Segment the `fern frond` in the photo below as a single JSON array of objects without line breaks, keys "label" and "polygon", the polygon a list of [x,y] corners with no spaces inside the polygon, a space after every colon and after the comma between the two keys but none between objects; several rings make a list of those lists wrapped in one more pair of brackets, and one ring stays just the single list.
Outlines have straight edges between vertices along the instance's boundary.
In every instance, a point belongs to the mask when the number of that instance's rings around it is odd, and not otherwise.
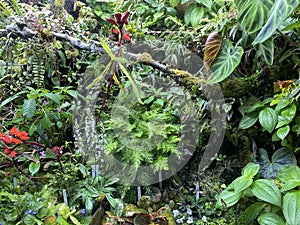
[{"label": "fern frond", "polygon": [[13,10],[11,6],[8,2],[5,1],[7,0],[0,0],[0,17],[3,18],[11,16],[13,14]]},{"label": "fern frond", "polygon": [[33,59],[32,71],[33,77],[33,81],[35,85],[39,88],[41,88],[43,86],[45,70],[45,66],[43,65],[42,61],[38,59],[38,56],[35,56]]},{"label": "fern frond", "polygon": [[21,6],[19,2],[19,0],[0,0],[0,16],[1,18],[5,18],[11,16],[22,16],[24,15],[24,11],[23,11]]},{"label": "fern frond", "polygon": [[11,5],[15,13],[19,16],[23,16],[24,14],[24,12],[21,6],[20,7],[20,3],[19,0],[10,0]]}]

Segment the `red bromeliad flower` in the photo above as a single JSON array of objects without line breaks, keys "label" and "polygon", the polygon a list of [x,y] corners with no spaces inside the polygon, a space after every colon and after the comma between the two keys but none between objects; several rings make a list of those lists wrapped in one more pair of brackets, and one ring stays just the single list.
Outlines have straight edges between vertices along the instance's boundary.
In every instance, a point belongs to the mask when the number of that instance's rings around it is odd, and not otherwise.
[{"label": "red bromeliad flower", "polygon": [[112,24],[116,26],[117,26],[118,29],[113,29],[112,32],[117,35],[119,35],[119,36],[118,46],[121,46],[122,42],[122,40],[130,41],[130,36],[128,33],[124,33],[124,27],[123,29],[124,24],[127,25],[128,25],[128,18],[130,14],[130,12],[126,11],[128,12],[122,13],[124,14],[118,13],[114,14],[114,19],[110,18],[106,18],[107,21]]},{"label": "red bromeliad flower", "polygon": [[10,152],[10,149],[9,148],[5,148],[4,152],[7,156]]},{"label": "red bromeliad flower", "polygon": [[27,140],[29,139],[28,135],[24,130],[23,132],[19,131],[15,126],[11,129],[10,129],[9,133],[10,135],[14,135],[15,136],[21,140]]},{"label": "red bromeliad flower", "polygon": [[[0,141],[3,141],[6,145],[14,144],[18,145],[23,143],[22,141],[28,140],[29,138],[27,132],[22,131],[24,132],[19,131],[15,126],[9,130],[8,134],[6,134],[2,132],[0,132]],[[12,148],[6,147],[4,151],[5,154],[11,156],[9,157],[14,158],[16,154],[16,151],[12,149],[14,149],[14,147]]]},{"label": "red bromeliad flower", "polygon": [[14,149],[12,152],[10,148],[5,148],[4,152],[5,154],[11,156],[9,157],[14,158],[16,154],[16,152]]},{"label": "red bromeliad flower", "polygon": [[16,153],[16,151],[14,150],[10,152],[10,157],[13,158],[15,157]]}]

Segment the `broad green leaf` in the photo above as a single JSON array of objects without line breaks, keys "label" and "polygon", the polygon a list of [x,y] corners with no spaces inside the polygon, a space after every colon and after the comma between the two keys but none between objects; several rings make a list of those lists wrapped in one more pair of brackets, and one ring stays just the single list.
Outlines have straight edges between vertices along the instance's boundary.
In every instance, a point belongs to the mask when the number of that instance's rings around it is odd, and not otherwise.
[{"label": "broad green leaf", "polygon": [[252,185],[252,192],[254,195],[255,196],[261,200],[272,204],[277,206],[281,207],[281,193],[275,183],[270,180],[264,179],[259,179],[255,181],[254,181]]},{"label": "broad green leaf", "polygon": [[282,166],[279,170],[278,174],[278,178],[284,183],[286,183],[291,180],[300,180],[300,168],[296,165],[285,165],[287,166]]},{"label": "broad green leaf", "polygon": [[243,221],[246,223],[244,224],[249,224],[251,222],[256,219],[256,218],[261,212],[265,205],[265,203],[263,202],[256,202],[252,204],[245,209],[242,215]]},{"label": "broad green leaf", "polygon": [[24,100],[23,109],[23,116],[24,116],[28,119],[32,118],[34,115],[36,111],[36,103],[35,99],[26,99]]},{"label": "broad green leaf", "polygon": [[223,208],[224,207],[229,207],[234,205],[240,200],[242,193],[243,192],[239,192],[229,191],[225,189],[224,191],[220,193],[220,194],[217,198],[217,207]]},{"label": "broad green leaf", "polygon": [[263,128],[267,130],[270,133],[274,130],[275,126],[277,123],[277,114],[275,110],[269,107],[266,107],[266,108],[259,112],[259,121]]},{"label": "broad green leaf", "polygon": [[53,101],[58,104],[60,103],[60,95],[59,94],[47,93],[44,95]]},{"label": "broad green leaf", "polygon": [[271,66],[269,65],[273,65],[274,53],[274,42],[273,38],[269,38],[269,39],[262,43],[258,44],[258,50],[256,54],[257,54],[256,56],[262,59],[265,64]]},{"label": "broad green leaf", "polygon": [[212,32],[208,37],[205,44],[204,59],[204,63],[205,67],[207,70],[210,69],[210,66],[217,56],[222,46],[222,36],[217,32]]},{"label": "broad green leaf", "polygon": [[290,105],[287,109],[286,109],[282,111],[280,115],[284,117],[285,118],[286,118],[290,121],[295,117],[297,110],[297,108],[295,104]]},{"label": "broad green leaf", "polygon": [[31,162],[29,166],[29,171],[33,177],[33,175],[34,175],[39,171],[40,167],[40,163]]},{"label": "broad green leaf", "polygon": [[238,128],[241,129],[247,129],[254,125],[258,119],[258,113],[250,113],[252,114],[248,114],[244,116],[243,117],[240,121],[239,124]]},{"label": "broad green leaf", "polygon": [[287,224],[294,225],[299,224],[300,218],[300,191],[293,191],[285,194],[285,195],[283,198],[283,204],[282,208],[284,216],[286,220]]},{"label": "broad green leaf", "polygon": [[256,111],[262,108],[263,106],[264,108],[264,104],[256,97],[252,96],[244,102],[243,105],[241,105],[238,109],[243,116],[246,114],[244,113],[248,113]]},{"label": "broad green leaf", "polygon": [[274,5],[274,0],[234,0],[235,3],[238,9],[238,16],[237,18],[241,25],[246,31],[249,35],[261,29],[265,23],[267,21],[269,12],[272,7],[273,3]]},{"label": "broad green leaf", "polygon": [[177,6],[180,2],[180,0],[170,0],[170,6],[173,7]]},{"label": "broad green leaf", "polygon": [[276,132],[278,137],[282,140],[285,139],[285,138],[288,134],[290,130],[290,126],[288,125],[287,125],[283,127],[278,129]]},{"label": "broad green leaf", "polygon": [[252,163],[248,163],[243,169],[242,172],[242,176],[250,178],[253,178],[259,171],[260,166],[257,164],[250,162]]},{"label": "broad green leaf", "polygon": [[241,192],[248,188],[253,183],[253,179],[251,178],[246,177],[242,176],[237,178],[233,181],[234,185],[234,191],[238,193],[239,192]]},{"label": "broad green leaf", "polygon": [[287,181],[283,186],[282,185],[281,192],[283,192],[289,191],[297,187],[300,187],[300,179],[298,180],[291,180]]},{"label": "broad green leaf", "polygon": [[211,9],[213,5],[213,0],[197,0],[195,1],[202,4],[209,9]]},{"label": "broad green leaf", "polygon": [[51,126],[51,122],[49,117],[47,113],[45,113],[44,116],[40,121],[40,123],[43,129],[50,128]]},{"label": "broad green leaf", "polygon": [[278,215],[274,213],[268,212],[263,214],[262,214],[257,218],[259,219],[257,219],[260,225],[286,225],[283,219]]},{"label": "broad green leaf", "polygon": [[36,224],[36,220],[35,222],[36,217],[34,215],[28,214],[24,217],[24,219],[23,220],[25,225],[32,225]]},{"label": "broad green leaf", "polygon": [[194,7],[192,11],[191,10],[190,18],[191,16],[190,21],[192,26],[195,27],[198,25],[199,25],[200,20],[203,18],[204,14],[204,12],[205,12],[203,7]]},{"label": "broad green leaf", "polygon": [[[270,11],[267,22],[265,24],[260,31],[253,43],[254,45],[265,41],[270,38],[283,21],[285,21],[288,16],[299,6],[300,2],[300,0],[275,0],[275,1]],[[261,1],[264,2],[266,1]]]},{"label": "broad green leaf", "polygon": [[189,5],[184,14],[184,21],[186,25],[190,25],[189,24],[191,21],[191,14],[193,10],[196,6],[195,4],[190,4],[192,5]]},{"label": "broad green leaf", "polygon": [[220,52],[216,59],[212,64],[211,69],[211,74],[209,78],[208,79],[208,83],[211,84],[217,83],[222,81],[228,77],[234,70],[239,64],[241,60],[241,58],[244,52],[243,48],[239,46],[233,46],[231,41],[227,39],[227,40],[224,41]]}]

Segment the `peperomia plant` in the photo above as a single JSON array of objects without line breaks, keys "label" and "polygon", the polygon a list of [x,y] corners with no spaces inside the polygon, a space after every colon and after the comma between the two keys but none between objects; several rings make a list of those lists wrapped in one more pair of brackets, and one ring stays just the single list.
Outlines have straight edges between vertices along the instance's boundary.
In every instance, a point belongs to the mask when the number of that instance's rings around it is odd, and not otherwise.
[{"label": "peperomia plant", "polygon": [[[273,98],[267,98],[262,101],[259,99],[253,96],[248,99],[244,101],[243,105],[238,108],[243,117],[239,124],[239,129],[247,129],[255,125],[257,120],[261,126],[263,131],[266,131],[273,134],[272,139],[273,142],[280,141],[283,146],[287,146],[293,149],[293,146],[297,146],[295,143],[299,141],[300,127],[299,106],[300,83],[299,80],[289,84],[288,86],[283,86],[281,81],[279,85],[280,93],[276,94]],[[294,149],[295,152],[299,150],[299,148]]]},{"label": "peperomia plant", "polygon": [[274,180],[270,179],[260,179],[258,174],[260,167],[258,164],[250,163],[242,170],[242,176],[237,178],[221,193],[217,197],[217,207],[226,208],[234,205],[244,198],[248,198],[247,202],[254,202],[246,208],[241,218],[244,223],[248,224],[252,221],[257,219],[259,224],[268,225],[278,224],[279,225],[294,225],[298,224],[300,216],[300,193],[299,189],[300,185],[300,168],[295,165],[287,165],[279,167],[278,175],[278,179]]}]

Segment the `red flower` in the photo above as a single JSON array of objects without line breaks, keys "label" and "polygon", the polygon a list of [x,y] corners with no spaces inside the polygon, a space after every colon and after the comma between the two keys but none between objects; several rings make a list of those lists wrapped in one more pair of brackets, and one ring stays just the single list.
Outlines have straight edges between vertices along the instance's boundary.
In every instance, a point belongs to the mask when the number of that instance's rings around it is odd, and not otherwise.
[{"label": "red flower", "polygon": [[16,151],[14,150],[10,152],[10,157],[13,158],[15,157],[16,153]]},{"label": "red flower", "polygon": [[6,135],[4,133],[0,132],[0,139],[1,139]]},{"label": "red flower", "polygon": [[10,152],[10,149],[9,148],[5,148],[4,152],[7,156]]},{"label": "red flower", "polygon": [[16,144],[20,144],[23,142],[21,140],[16,138],[12,138],[11,141],[11,142]]},{"label": "red flower", "polygon": [[29,139],[28,135],[24,130],[23,132],[19,131],[15,126],[9,130],[9,134],[12,135],[13,135],[20,139],[21,140],[27,140]]},{"label": "red flower", "polygon": [[128,41],[132,40],[130,39],[130,35],[128,33],[124,33],[126,34],[123,34],[123,39],[127,41]]},{"label": "red flower", "polygon": [[9,134],[12,135],[16,135],[20,132],[19,131],[15,126],[9,130]]},{"label": "red flower", "polygon": [[10,144],[13,143],[12,137],[8,135],[5,135],[2,139],[6,144]]},{"label": "red flower", "polygon": [[124,14],[118,13],[114,14],[114,19],[110,18],[106,18],[107,21],[112,24],[116,26],[117,26],[118,29],[113,29],[112,32],[117,35],[119,35],[119,38],[118,45],[121,46],[123,40],[130,41],[130,35],[126,33],[124,33],[124,29],[123,28],[124,24],[128,25],[128,18],[130,14],[130,12],[126,11],[128,12],[122,13]]}]

